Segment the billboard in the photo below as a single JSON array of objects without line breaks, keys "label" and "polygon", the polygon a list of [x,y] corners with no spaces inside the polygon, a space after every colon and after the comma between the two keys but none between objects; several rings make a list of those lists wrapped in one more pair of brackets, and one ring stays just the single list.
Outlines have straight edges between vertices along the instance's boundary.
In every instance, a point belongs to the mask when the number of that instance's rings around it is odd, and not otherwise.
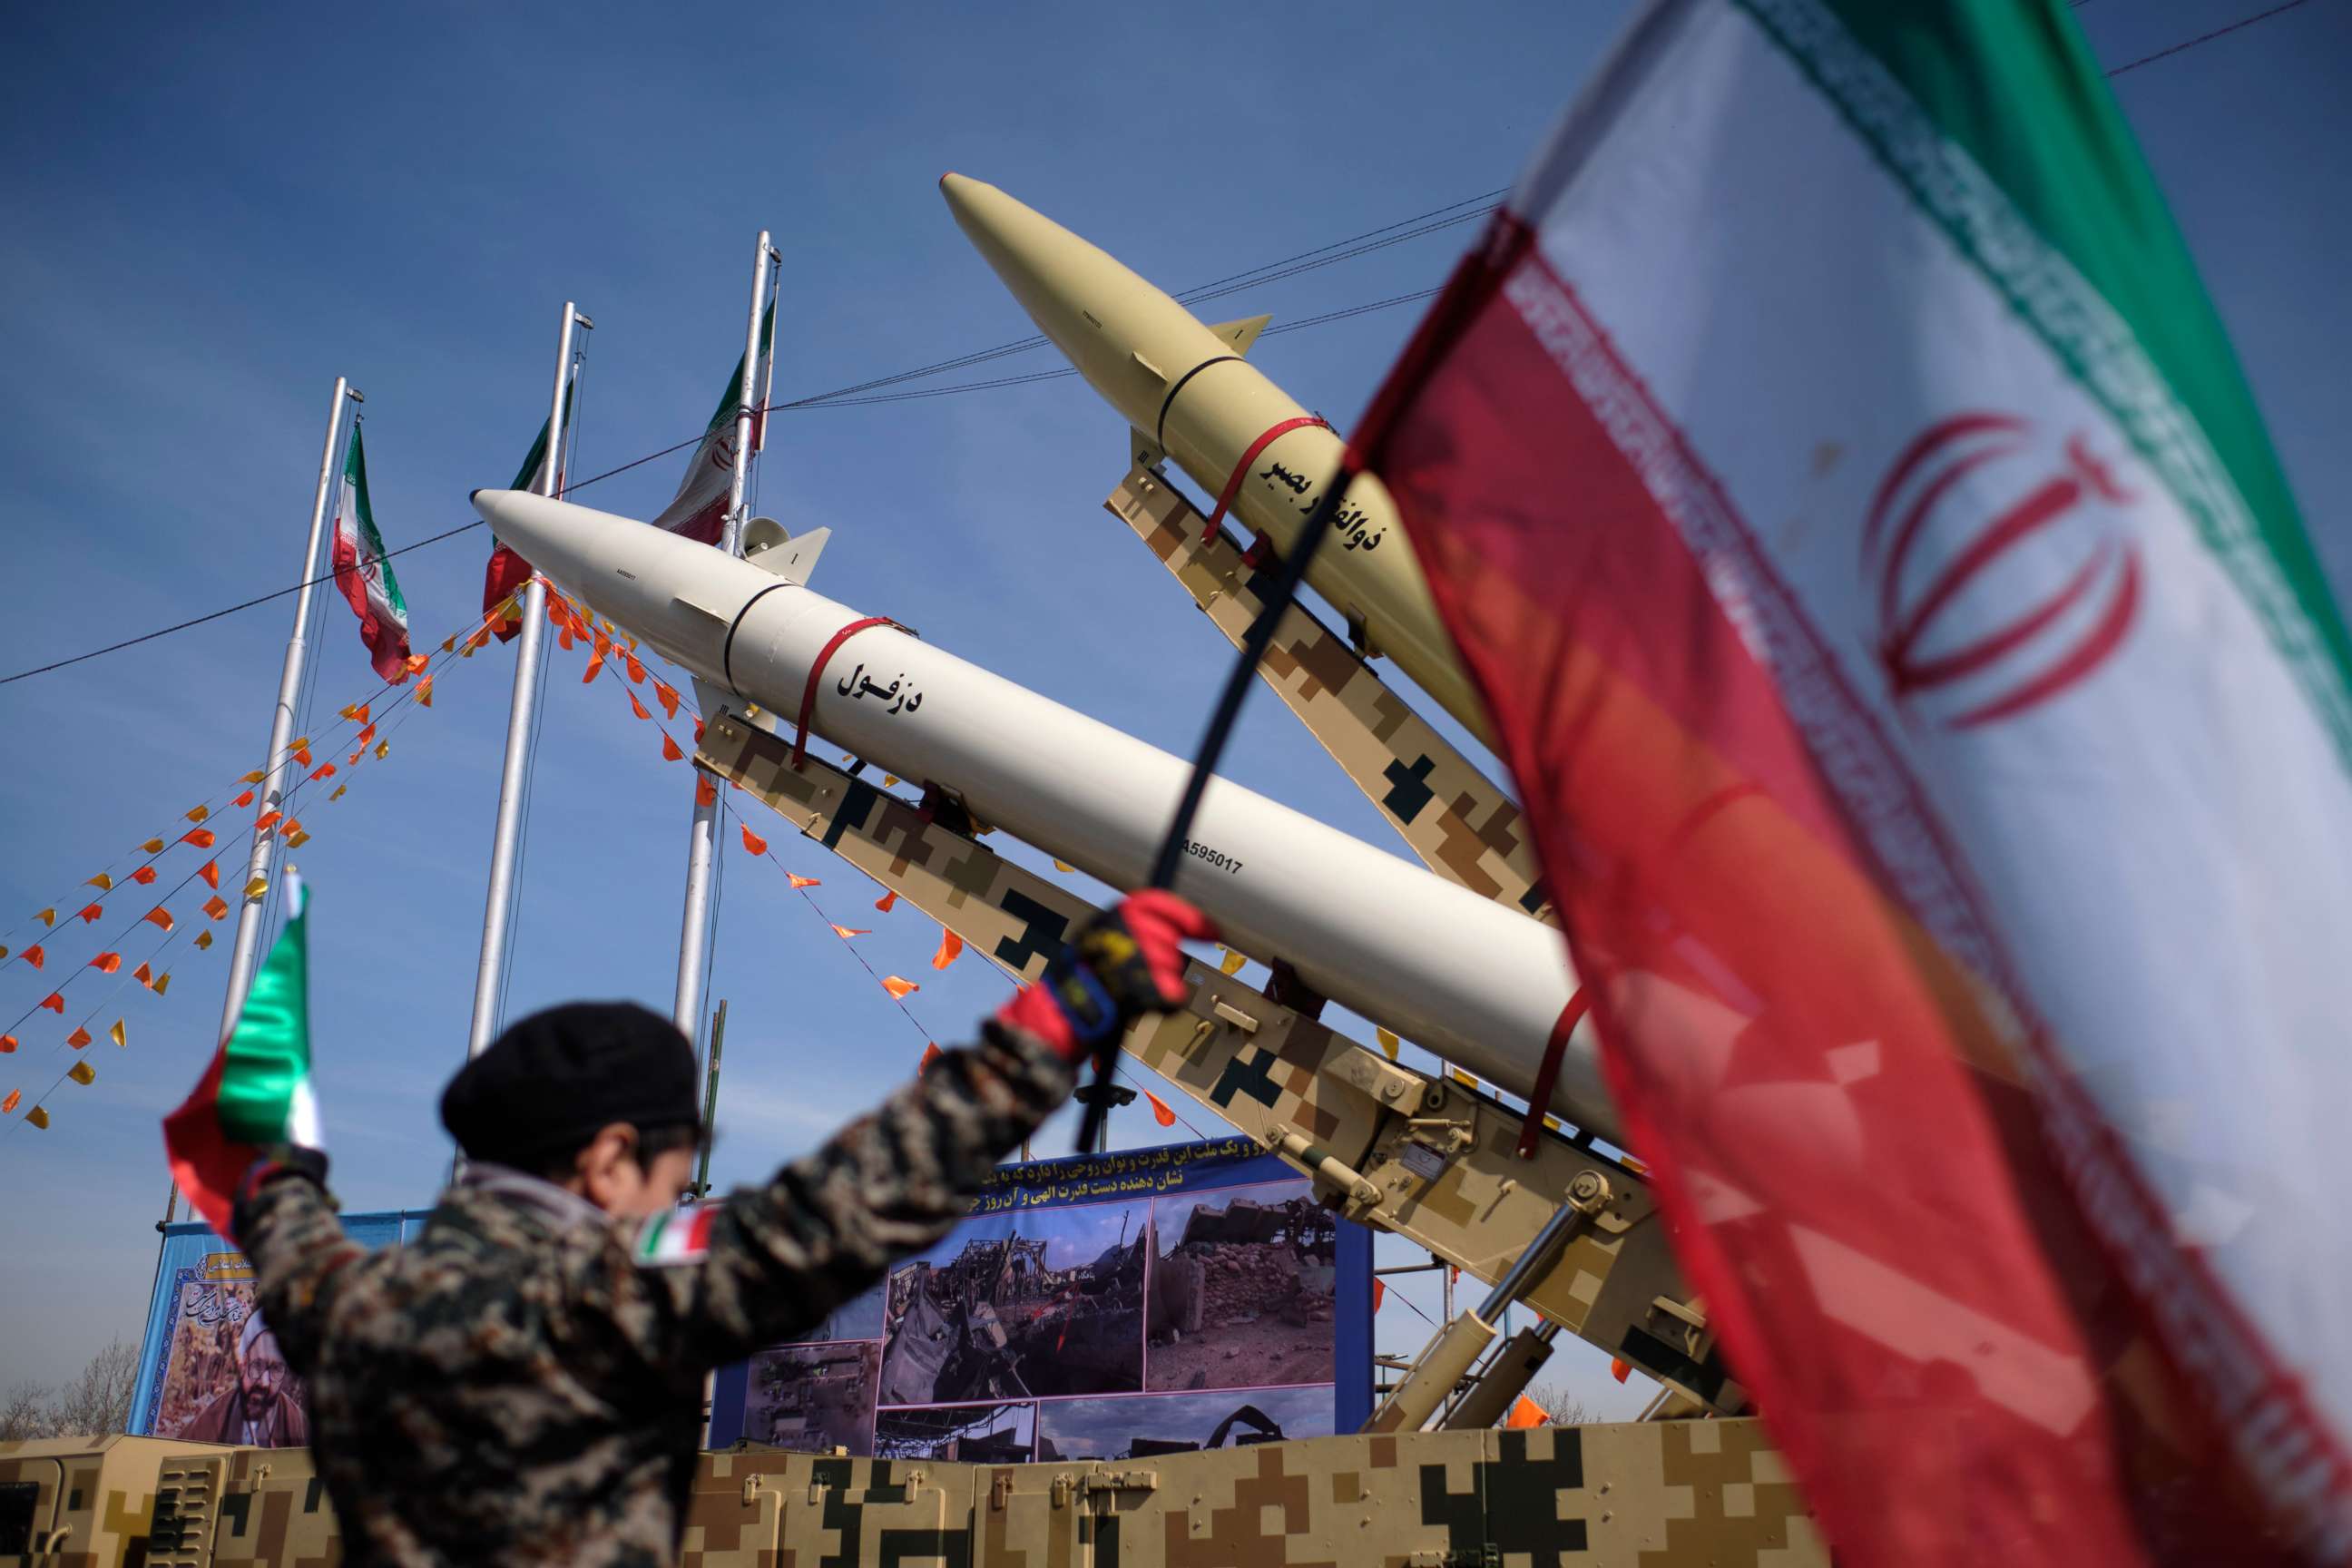
[{"label": "billboard", "polygon": [[1370,1413],[1370,1237],[1316,1204],[1306,1180],[1244,1138],[1000,1167],[968,1217],[938,1245],[897,1265],[877,1287],[836,1310],[809,1335],[720,1372],[714,1390],[710,1439],[869,1457],[1001,1462],[1149,1454],[1355,1430]]},{"label": "billboard", "polygon": [[[235,1247],[200,1222],[167,1226],[142,1350],[129,1426],[131,1435],[258,1447],[297,1447],[310,1440],[305,1389],[292,1373],[256,1305],[252,1267]],[[423,1223],[423,1212],[344,1215],[345,1232],[370,1247],[395,1242]]]}]

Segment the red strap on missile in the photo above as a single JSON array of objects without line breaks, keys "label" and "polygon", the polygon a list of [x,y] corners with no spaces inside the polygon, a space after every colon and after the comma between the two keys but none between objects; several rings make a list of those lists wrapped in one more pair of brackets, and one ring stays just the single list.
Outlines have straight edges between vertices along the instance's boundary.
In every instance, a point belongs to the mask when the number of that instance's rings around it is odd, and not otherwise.
[{"label": "red strap on missile", "polygon": [[805,683],[798,711],[791,764],[797,770],[803,763],[806,734],[822,678],[830,659],[837,649],[856,633],[879,626],[889,626],[904,632],[908,629],[887,616],[869,616],[850,623],[835,632],[824,645],[814,661]]},{"label": "red strap on missile", "polygon": [[1535,1154],[1548,1106],[1551,1100],[1569,1039],[1591,1006],[1588,991],[1580,985],[1566,1005],[1551,1031],[1534,1085],[1516,1150],[1518,1159],[1531,1159]]},{"label": "red strap on missile", "polygon": [[1316,416],[1299,416],[1276,423],[1263,433],[1248,447],[1234,469],[1205,523],[1201,542],[1203,546],[1214,540],[1219,527],[1248,471],[1268,446],[1284,435],[1303,427],[1329,427],[1327,420]]}]

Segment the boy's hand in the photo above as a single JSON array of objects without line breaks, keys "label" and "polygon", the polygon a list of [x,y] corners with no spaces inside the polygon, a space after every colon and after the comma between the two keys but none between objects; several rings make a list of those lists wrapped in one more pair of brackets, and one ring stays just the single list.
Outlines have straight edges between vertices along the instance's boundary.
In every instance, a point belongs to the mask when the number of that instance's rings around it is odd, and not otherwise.
[{"label": "boy's hand", "polygon": [[1170,892],[1149,890],[1132,896],[1082,926],[1061,957],[1053,962],[1039,983],[1019,993],[996,1014],[997,1021],[1044,1037],[1069,1062],[1080,1062],[1108,1038],[1117,1038],[1137,1017],[1181,1006],[1190,995],[1182,979],[1184,962],[1181,941],[1214,939],[1216,928],[1199,910]]}]

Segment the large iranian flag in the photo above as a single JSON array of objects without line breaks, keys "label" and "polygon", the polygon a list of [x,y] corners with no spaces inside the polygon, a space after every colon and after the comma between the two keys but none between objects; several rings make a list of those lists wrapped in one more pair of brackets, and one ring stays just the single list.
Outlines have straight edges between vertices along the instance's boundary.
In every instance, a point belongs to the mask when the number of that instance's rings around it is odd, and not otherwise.
[{"label": "large iranian flag", "polygon": [[[737,462],[735,424],[740,403],[744,362],[740,355],[673,499],[653,521],[655,525],[708,544],[717,544],[722,536],[733,470]],[[751,448],[755,454],[763,447],[766,414],[764,405],[772,361],[774,306],[771,300],[760,328],[761,357],[752,377],[752,386],[762,405],[754,407]]]},{"label": "large iranian flag", "polygon": [[1635,1146],[1651,1163],[1694,1286],[1844,1563],[1892,1564],[2344,1561],[2352,1556],[2352,1258],[2342,1199],[2352,1188],[2352,711],[2345,632],[2225,339],[2096,68],[2059,0],[1665,0],[1650,5],[1527,173],[1484,249],[1465,263],[1366,421],[1366,455],[1391,487],[1522,791]]},{"label": "large iranian flag", "polygon": [[255,1160],[274,1144],[320,1145],[319,1110],[311,1085],[307,1010],[307,896],[299,877],[288,871],[289,917],[252,983],[235,1027],[223,1042],[188,1100],[163,1121],[167,1154],[175,1184],[194,1209],[222,1236],[228,1236],[236,1185]]},{"label": "large iranian flag", "polygon": [[362,429],[353,424],[336,504],[332,544],[333,569],[337,585],[360,619],[362,636],[376,674],[387,682],[404,679],[408,648],[406,607],[372,514],[365,471]]}]

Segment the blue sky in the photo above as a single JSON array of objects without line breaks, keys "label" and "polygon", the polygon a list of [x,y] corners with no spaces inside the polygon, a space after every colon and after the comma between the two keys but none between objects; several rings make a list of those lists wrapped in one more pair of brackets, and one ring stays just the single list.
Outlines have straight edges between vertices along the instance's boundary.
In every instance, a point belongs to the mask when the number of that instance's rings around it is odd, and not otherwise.
[{"label": "blue sky", "polygon": [[[953,226],[933,184],[950,168],[996,183],[1177,289],[1507,184],[1625,14],[1616,0],[1476,8],[1369,5],[1346,16],[1261,6],[954,8],[239,7],[218,19],[104,5],[22,11],[0,71],[10,187],[0,258],[0,675],[292,582],[333,376],[363,389],[375,517],[394,547],[468,520],[467,490],[508,480],[544,410],[557,310],[571,297],[595,317],[582,413],[581,472],[614,466],[695,432],[740,344],[751,236],[769,226],[785,254],[779,396],[830,389],[1026,335],[1030,325]],[[778,417],[761,478],[761,510],[835,532],[817,587],[1169,749],[1189,752],[1228,653],[1101,501],[1124,468],[1122,425],[1077,381]],[[317,1055],[339,1189],[352,1210],[423,1205],[446,1168],[435,1099],[463,1053],[511,656],[461,663],[342,802],[310,812]],[[2316,2],[2116,83],[2239,348],[2333,577],[2352,580],[2341,367],[2352,354],[2343,191],[2352,187],[2352,5]],[[259,761],[291,604],[288,601],[0,690],[0,926],[38,908]],[[60,1375],[142,1321],[165,1180],[155,1122],[201,1069],[226,963],[184,956],[168,999],[132,994],[130,1049],[96,1047],[97,1083],[51,1095],[52,1130],[3,1126],[0,1382]],[[614,693],[559,656],[550,687],[509,1013],[582,994],[669,999],[689,786]],[[924,1040],[774,874],[730,846],[714,995],[732,999],[718,1175],[747,1180],[808,1146],[913,1068]],[[908,910],[875,917],[864,879],[782,831],[774,841],[881,969],[925,980],[910,1005],[931,1035],[957,1039],[1006,989],[977,958],[933,976],[934,926]],[[1306,405],[1352,421],[1415,319],[1408,308],[1270,340],[1253,356]],[[1458,229],[1238,296],[1216,310],[1294,319],[1436,284],[1471,231]],[[1255,703],[1227,772],[1371,840],[1385,829],[1276,703]],[[2125,63],[2262,8],[2254,0],[2085,0],[2077,16],[2102,58]],[[485,548],[478,532],[398,560],[421,647],[473,615]],[[347,610],[320,600],[322,714],[373,686]],[[649,516],[675,486],[682,454],[613,480],[581,499]],[[1635,1403],[1575,1346],[1555,1366],[1605,1410]],[[31,1030],[3,1070],[38,1090],[56,1042]],[[1392,1297],[1382,1348],[1410,1351],[1423,1327]],[[0,973],[8,1016],[38,995],[21,966]],[[1055,369],[1045,349],[982,373]],[[1155,1142],[1160,1129],[1130,1113],[1120,1141]]]}]

